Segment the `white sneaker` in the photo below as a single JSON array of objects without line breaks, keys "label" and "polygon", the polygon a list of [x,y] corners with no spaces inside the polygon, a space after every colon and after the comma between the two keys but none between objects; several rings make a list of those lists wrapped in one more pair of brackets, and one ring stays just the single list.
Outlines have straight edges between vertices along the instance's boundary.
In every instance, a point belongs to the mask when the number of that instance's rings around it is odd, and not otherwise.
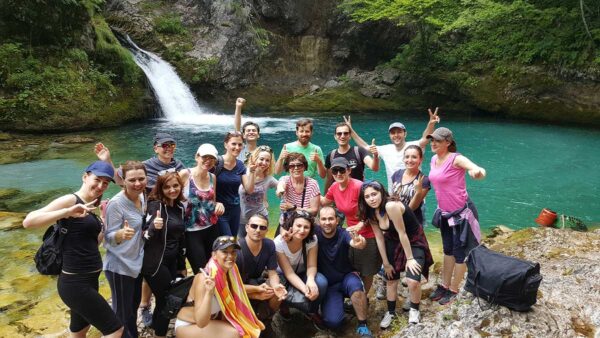
[{"label": "white sneaker", "polygon": [[386,293],[386,284],[384,280],[383,283],[378,284],[376,290],[376,298],[379,300],[384,300],[387,298]]},{"label": "white sneaker", "polygon": [[384,316],[380,323],[380,328],[384,330],[390,327],[391,324],[396,317],[396,315],[391,313],[388,311],[387,311]]},{"label": "white sneaker", "polygon": [[409,314],[409,318],[408,320],[409,324],[418,324],[420,321],[420,311],[416,309],[412,308],[410,308]]},{"label": "white sneaker", "polygon": [[402,309],[405,311],[409,311],[411,309],[411,305],[410,298],[408,297],[406,297],[404,302],[402,306]]}]

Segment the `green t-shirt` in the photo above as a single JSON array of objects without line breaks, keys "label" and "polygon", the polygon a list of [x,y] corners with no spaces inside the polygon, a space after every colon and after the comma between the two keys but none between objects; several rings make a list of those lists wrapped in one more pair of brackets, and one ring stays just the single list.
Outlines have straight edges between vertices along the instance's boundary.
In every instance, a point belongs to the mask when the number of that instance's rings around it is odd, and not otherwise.
[{"label": "green t-shirt", "polygon": [[309,142],[306,147],[301,146],[296,140],[295,142],[287,143],[285,146],[288,153],[295,152],[301,153],[305,156],[308,163],[308,167],[303,174],[307,177],[315,178],[319,177],[318,172],[317,166],[316,162],[310,161],[310,154],[316,150],[322,162],[324,163],[324,158],[323,153],[320,147],[316,145]]}]

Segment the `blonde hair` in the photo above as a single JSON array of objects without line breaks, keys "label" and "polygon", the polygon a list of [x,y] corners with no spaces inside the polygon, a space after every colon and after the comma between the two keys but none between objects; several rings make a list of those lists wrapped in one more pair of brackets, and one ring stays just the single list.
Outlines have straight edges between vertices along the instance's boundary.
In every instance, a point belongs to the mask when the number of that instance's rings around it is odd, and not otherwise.
[{"label": "blonde hair", "polygon": [[261,152],[265,152],[270,153],[270,164],[265,173],[265,177],[272,176],[274,171],[274,166],[275,160],[273,151],[271,147],[264,145],[260,145],[262,146],[259,146],[251,153],[249,162],[256,162]]}]

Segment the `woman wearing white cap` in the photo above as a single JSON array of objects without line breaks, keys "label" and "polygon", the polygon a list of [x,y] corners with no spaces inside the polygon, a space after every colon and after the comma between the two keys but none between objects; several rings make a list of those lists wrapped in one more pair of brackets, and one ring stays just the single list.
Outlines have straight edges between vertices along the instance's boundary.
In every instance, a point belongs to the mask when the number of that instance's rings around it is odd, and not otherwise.
[{"label": "woman wearing white cap", "polygon": [[182,176],[187,183],[184,190],[184,195],[187,199],[185,219],[186,229],[186,255],[194,273],[197,273],[201,267],[205,266],[211,254],[211,246],[214,241],[219,235],[219,231],[216,225],[218,217],[224,213],[224,208],[223,204],[216,202],[216,189],[217,183],[215,175],[208,171],[215,166],[218,154],[217,149],[211,144],[202,144],[198,149],[195,156],[197,165]]},{"label": "woman wearing white cap", "polygon": [[62,271],[58,277],[57,289],[60,297],[70,310],[71,315],[69,329],[72,337],[85,337],[90,327],[95,326],[105,337],[114,338],[122,337],[123,326],[99,291],[98,279],[102,268],[102,260],[98,247],[101,236],[102,222],[92,211],[98,206],[104,192],[114,177],[114,168],[105,161],[96,161],[86,168],[82,178],[83,183],[77,192],[57,198],[43,208],[30,212],[23,221],[23,227],[28,228],[39,228],[57,222],[67,231],[63,243],[63,258]]},{"label": "woman wearing white cap", "polygon": [[431,149],[435,154],[431,160],[431,167],[429,178],[434,188],[438,205],[432,223],[441,229],[444,256],[442,282],[429,297],[443,305],[452,302],[456,296],[466,270],[464,260],[469,251],[480,242],[480,230],[477,210],[471,201],[466,189],[465,172],[474,179],[483,179],[486,175],[485,169],[476,165],[466,157],[457,152],[456,143],[450,130],[444,127],[440,127],[426,137],[431,140]]}]

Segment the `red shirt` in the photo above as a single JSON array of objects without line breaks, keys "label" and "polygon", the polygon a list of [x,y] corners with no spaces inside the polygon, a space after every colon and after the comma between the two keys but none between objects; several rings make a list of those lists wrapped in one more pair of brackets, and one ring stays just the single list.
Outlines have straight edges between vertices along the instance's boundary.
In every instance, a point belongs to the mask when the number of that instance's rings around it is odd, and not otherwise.
[{"label": "red shirt", "polygon": [[[361,181],[350,177],[347,188],[342,191],[338,182],[333,183],[328,190],[324,198],[335,202],[337,209],[345,215],[348,226],[353,226],[359,223],[358,214],[358,200],[362,183]],[[359,232],[359,234],[366,238],[375,238],[372,228],[366,224]]]}]

